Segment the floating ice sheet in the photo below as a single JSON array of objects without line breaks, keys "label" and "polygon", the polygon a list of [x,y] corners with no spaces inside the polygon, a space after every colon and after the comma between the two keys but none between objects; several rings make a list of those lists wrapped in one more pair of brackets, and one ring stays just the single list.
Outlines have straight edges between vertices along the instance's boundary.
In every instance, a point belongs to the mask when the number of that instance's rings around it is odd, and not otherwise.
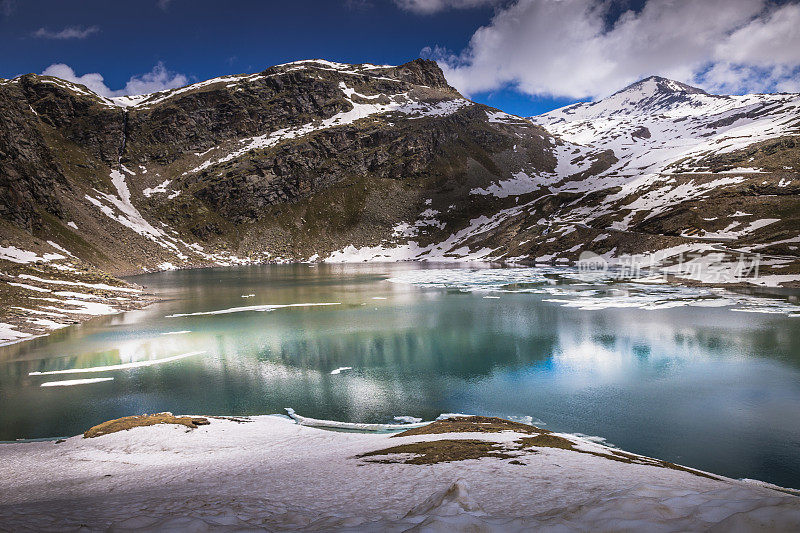
[{"label": "floating ice sheet", "polygon": [[327,303],[308,303],[286,304],[273,304],[246,306],[236,307],[211,311],[188,313],[178,313],[165,316],[169,318],[192,316],[227,314],[252,311],[263,312],[268,312],[275,309],[293,307],[329,306],[334,305],[340,305],[340,302],[331,302]]},{"label": "floating ice sheet", "polygon": [[113,377],[104,377],[102,378],[90,378],[84,379],[68,380],[49,382],[43,383],[39,386],[44,387],[76,386],[79,385],[97,383],[101,382],[110,381],[114,379]]},{"label": "floating ice sheet", "polygon": [[403,283],[429,288],[457,289],[465,292],[532,293],[545,295],[544,301],[563,306],[587,310],[596,310],[616,308],[630,308],[646,310],[660,310],[679,307],[717,307],[742,312],[796,315],[800,312],[800,306],[778,298],[769,298],[736,293],[717,288],[701,287],[689,287],[664,283],[654,283],[658,278],[644,278],[624,281],[615,281],[613,272],[582,272],[574,268],[534,267],[530,268],[440,269],[423,269],[400,272],[388,280],[394,283]]},{"label": "floating ice sheet", "polygon": [[91,373],[112,371],[151,366],[170,362],[205,353],[204,351],[196,351],[159,359],[139,361],[114,365],[83,368],[77,368],[60,370],[46,371],[38,371],[30,372],[29,375],[52,375],[61,374],[84,373]]}]

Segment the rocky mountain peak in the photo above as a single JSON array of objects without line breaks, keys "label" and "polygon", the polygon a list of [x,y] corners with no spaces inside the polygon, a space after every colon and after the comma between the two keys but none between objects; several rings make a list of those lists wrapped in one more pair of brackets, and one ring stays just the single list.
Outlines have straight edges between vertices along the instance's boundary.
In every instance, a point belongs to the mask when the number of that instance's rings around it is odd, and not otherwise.
[{"label": "rocky mountain peak", "polygon": [[708,93],[702,89],[685,84],[681,82],[658,76],[650,76],[632,84],[614,94],[620,94],[639,93],[652,96],[657,94],[666,95],[672,95],[680,93],[691,94],[702,94],[707,95]]},{"label": "rocky mountain peak", "polygon": [[594,102],[573,104],[549,114],[564,114],[573,118],[580,117],[584,119],[590,119],[606,116],[656,115],[673,111],[684,106],[691,108],[700,108],[724,101],[730,97],[713,95],[699,88],[688,85],[681,82],[658,76],[650,76],[634,83],[616,92],[609,96]]},{"label": "rocky mountain peak", "polygon": [[397,73],[399,78],[410,83],[443,89],[452,89],[445,78],[443,71],[435,61],[418,58],[410,62],[404,64],[397,67]]}]

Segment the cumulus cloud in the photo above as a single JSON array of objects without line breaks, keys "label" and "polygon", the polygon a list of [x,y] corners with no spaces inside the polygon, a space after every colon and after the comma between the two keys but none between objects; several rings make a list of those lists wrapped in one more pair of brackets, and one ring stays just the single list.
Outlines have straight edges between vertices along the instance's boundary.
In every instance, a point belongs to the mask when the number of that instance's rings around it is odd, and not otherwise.
[{"label": "cumulus cloud", "polygon": [[70,26],[58,31],[52,31],[42,27],[32,33],[33,37],[49,39],[63,40],[72,39],[84,39],[91,35],[100,32],[99,28],[96,26],[83,27],[79,26]]},{"label": "cumulus cloud", "polygon": [[422,52],[438,60],[451,84],[467,94],[498,89],[510,85],[527,94],[577,98],[602,97],[646,76],[659,75],[722,92],[789,90],[800,85],[800,6],[796,1],[778,6],[767,0],[648,0],[639,11],[627,10],[609,24],[610,13],[620,4],[615,0],[518,0],[496,13],[491,22],[474,33],[467,48],[456,54],[440,48],[427,48]]},{"label": "cumulus cloud", "polygon": [[140,76],[131,77],[123,90],[123,94],[130,95],[146,94],[179,87],[186,85],[188,83],[188,79],[185,75],[168,71],[162,62],[160,62],[154,66],[153,70]]},{"label": "cumulus cloud", "polygon": [[41,74],[56,77],[84,85],[89,89],[99,95],[107,97],[117,96],[146,94],[183,86],[188,83],[188,79],[185,75],[168,71],[162,62],[158,62],[150,72],[130,78],[123,89],[113,90],[106,85],[102,75],[98,73],[89,73],[79,76],[75,72],[70,66],[61,63],[49,65]]},{"label": "cumulus cloud", "polygon": [[394,0],[396,5],[404,10],[413,12],[419,14],[427,15],[436,13],[450,9],[463,9],[487,6],[501,3],[504,0]]},{"label": "cumulus cloud", "polygon": [[45,69],[42,73],[44,75],[56,77],[80,84],[84,85],[92,91],[102,96],[112,96],[114,92],[105,85],[103,76],[98,73],[90,73],[78,76],[72,68],[67,65],[62,63],[52,64]]}]

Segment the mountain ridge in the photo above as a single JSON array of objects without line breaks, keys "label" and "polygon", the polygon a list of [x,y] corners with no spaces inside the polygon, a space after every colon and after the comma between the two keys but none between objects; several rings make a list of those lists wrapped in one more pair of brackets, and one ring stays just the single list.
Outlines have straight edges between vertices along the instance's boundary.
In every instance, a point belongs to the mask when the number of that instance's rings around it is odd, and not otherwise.
[{"label": "mountain ridge", "polygon": [[[218,77],[176,89],[132,97],[104,98],[79,85],[30,74],[0,83],[0,154],[0,266],[6,265],[0,287],[24,312],[1,315],[0,322],[27,328],[36,309],[30,294],[10,284],[38,269],[79,282],[78,272],[125,274],[164,269],[284,261],[465,260],[573,264],[589,250],[613,262],[623,255],[658,251],[671,261],[686,250],[708,256],[722,242],[747,252],[797,257],[797,175],[798,95],[715,96],[663,78],[649,77],[597,102],[578,104],[526,119],[466,99],[450,86],[436,62],[418,59],[402,65],[350,65],[322,60],[305,60],[270,67],[258,73]],[[792,282],[798,266],[792,259],[770,274]]]}]

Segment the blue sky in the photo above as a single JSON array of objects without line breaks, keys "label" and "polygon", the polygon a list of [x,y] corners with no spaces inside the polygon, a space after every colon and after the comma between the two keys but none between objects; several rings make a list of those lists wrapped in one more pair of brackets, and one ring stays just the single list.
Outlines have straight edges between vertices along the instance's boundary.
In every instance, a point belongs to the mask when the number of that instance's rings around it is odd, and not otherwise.
[{"label": "blue sky", "polygon": [[[473,32],[491,19],[495,7],[490,5],[423,15],[401,9],[391,1],[355,2],[324,0],[263,1],[172,0],[161,7],[157,0],[124,2],[20,0],[0,22],[0,78],[30,72],[41,73],[54,62],[69,65],[77,75],[99,72],[110,89],[121,89],[130,77],[151,71],[161,61],[167,70],[184,74],[191,81],[199,81],[224,74],[259,71],[269,66],[299,59],[318,58],[357,63],[399,64],[419,57],[422,48],[438,46],[457,51],[466,47]],[[555,99],[524,95],[510,88],[472,94],[473,99],[516,113],[533,114],[569,103],[571,99]],[[68,27],[90,32],[83,38],[45,38],[34,36],[42,28],[52,36]]]},{"label": "blue sky", "polygon": [[199,81],[224,74],[259,71],[269,66],[298,59],[323,58],[337,61],[399,64],[423,55],[440,60],[452,84],[474,99],[519,115],[532,115],[579,100],[598,98],[650,74],[659,74],[721,92],[790,90],[800,83],[798,73],[800,62],[800,8],[795,1],[777,3],[766,0],[525,0],[295,0],[291,1],[197,0],[130,0],[122,3],[96,0],[0,0],[0,78],[47,70],[52,64],[69,66],[52,72],[73,72],[76,78],[90,73],[111,91]]}]

